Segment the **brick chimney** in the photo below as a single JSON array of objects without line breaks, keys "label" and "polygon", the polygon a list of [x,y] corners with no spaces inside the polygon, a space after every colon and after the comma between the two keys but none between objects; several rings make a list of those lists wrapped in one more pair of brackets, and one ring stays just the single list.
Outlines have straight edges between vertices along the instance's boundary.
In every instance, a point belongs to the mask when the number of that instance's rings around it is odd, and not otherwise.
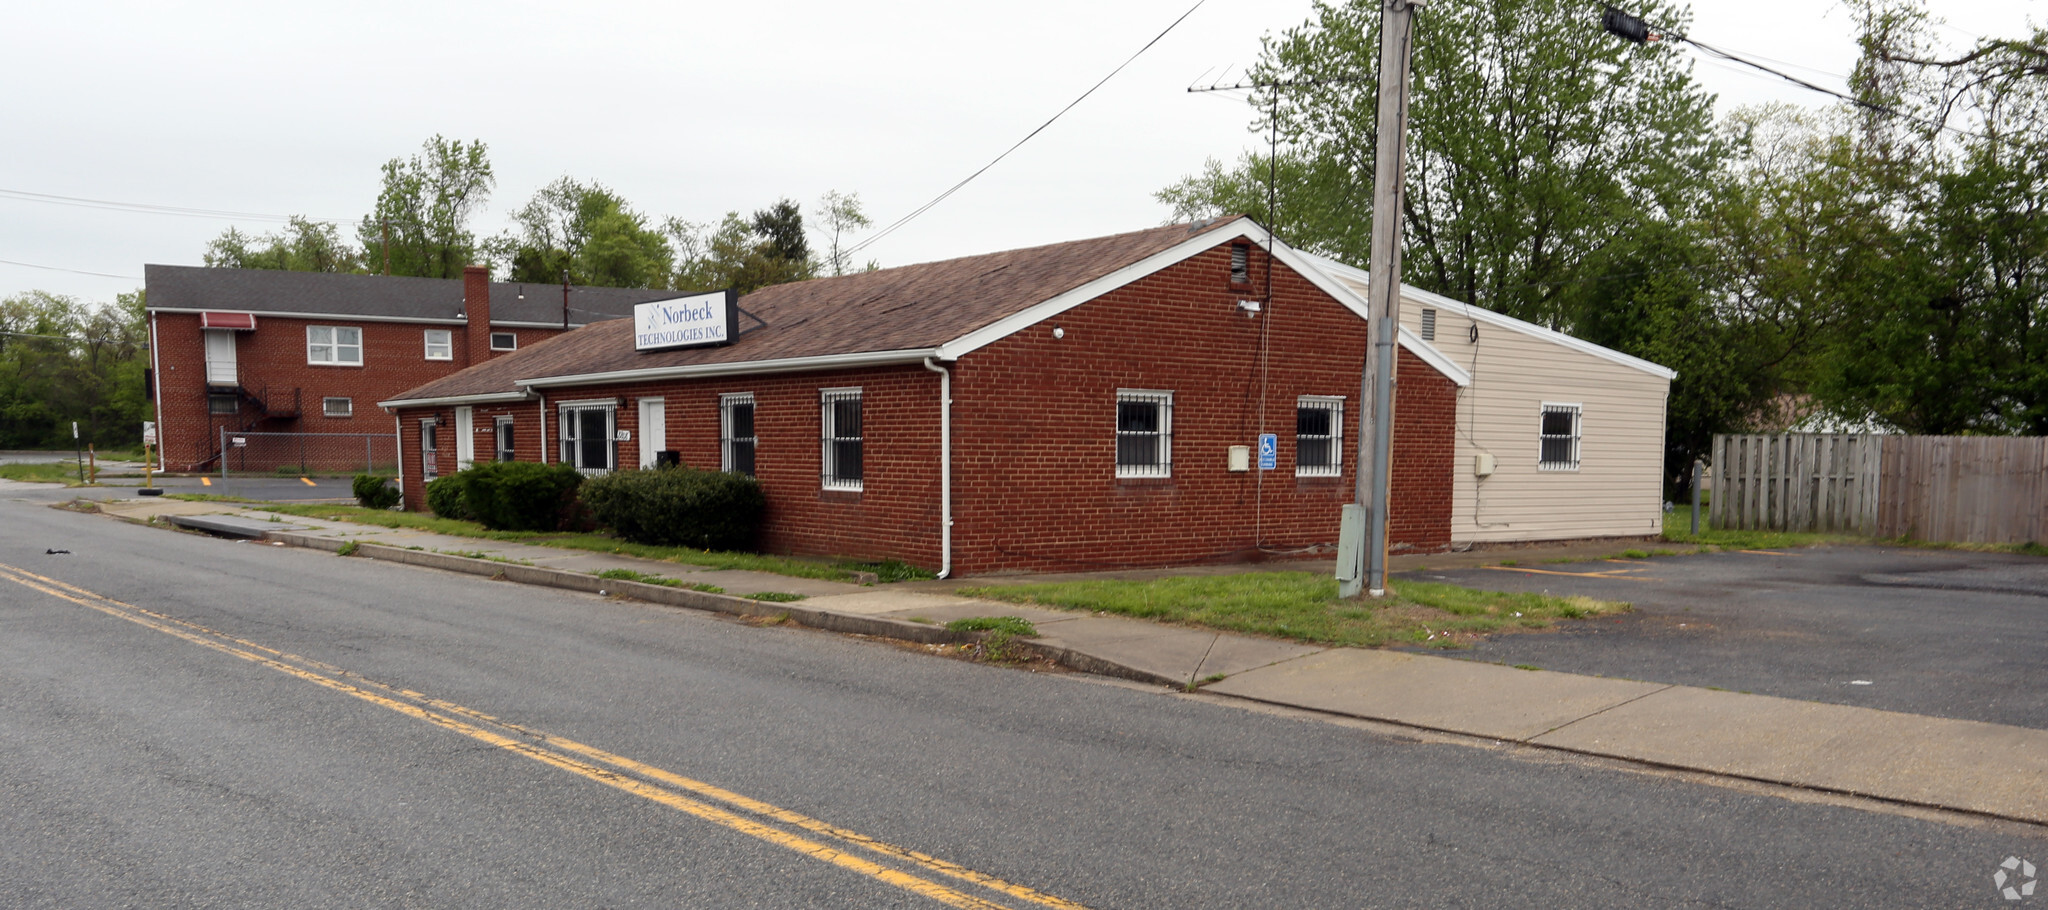
[{"label": "brick chimney", "polygon": [[464,365],[481,363],[492,357],[489,341],[491,318],[489,268],[472,265],[464,268],[464,309],[466,321],[463,361]]}]

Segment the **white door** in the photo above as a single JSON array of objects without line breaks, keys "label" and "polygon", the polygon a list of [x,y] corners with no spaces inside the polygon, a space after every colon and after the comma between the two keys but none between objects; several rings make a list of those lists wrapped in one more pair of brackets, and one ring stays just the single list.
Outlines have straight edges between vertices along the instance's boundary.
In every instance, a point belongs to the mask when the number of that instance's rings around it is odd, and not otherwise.
[{"label": "white door", "polygon": [[463,406],[455,408],[455,434],[457,467],[458,471],[468,469],[474,463],[474,437],[473,414],[471,407]]},{"label": "white door", "polygon": [[665,404],[662,398],[641,398],[639,402],[639,420],[640,458],[639,463],[642,468],[654,467],[657,453],[666,448],[665,435]]},{"label": "white door", "polygon": [[206,366],[206,380],[208,384],[223,385],[237,385],[238,381],[234,332],[230,330],[204,329]]}]

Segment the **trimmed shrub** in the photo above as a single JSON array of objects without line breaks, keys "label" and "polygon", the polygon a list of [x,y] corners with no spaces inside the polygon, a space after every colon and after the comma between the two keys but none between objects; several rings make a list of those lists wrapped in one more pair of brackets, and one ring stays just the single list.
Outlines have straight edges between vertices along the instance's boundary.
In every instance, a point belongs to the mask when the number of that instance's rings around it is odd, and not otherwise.
[{"label": "trimmed shrub", "polygon": [[473,518],[492,530],[547,531],[558,530],[576,511],[576,491],[585,479],[573,466],[558,463],[549,465],[516,461],[480,463],[456,476],[465,478],[464,503]]},{"label": "trimmed shrub", "polygon": [[358,474],[353,478],[352,491],[359,504],[365,508],[383,510],[389,509],[398,503],[402,495],[399,489],[390,483],[392,478],[368,474]]},{"label": "trimmed shrub", "polygon": [[426,484],[426,498],[429,509],[438,517],[455,520],[472,520],[474,516],[467,505],[468,471],[439,477]]},{"label": "trimmed shrub", "polygon": [[581,498],[600,522],[631,542],[662,546],[683,546],[711,550],[742,550],[752,547],[767,506],[759,482],[747,475],[674,466],[651,470],[619,471],[589,480],[582,488]]}]

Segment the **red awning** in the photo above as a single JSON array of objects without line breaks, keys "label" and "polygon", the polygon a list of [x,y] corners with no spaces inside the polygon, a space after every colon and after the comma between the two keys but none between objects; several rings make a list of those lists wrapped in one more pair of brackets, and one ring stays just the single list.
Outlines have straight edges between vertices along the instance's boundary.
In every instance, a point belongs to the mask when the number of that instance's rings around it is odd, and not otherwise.
[{"label": "red awning", "polygon": [[256,328],[254,314],[242,313],[202,312],[202,327],[210,329],[228,329],[246,331],[252,331]]}]

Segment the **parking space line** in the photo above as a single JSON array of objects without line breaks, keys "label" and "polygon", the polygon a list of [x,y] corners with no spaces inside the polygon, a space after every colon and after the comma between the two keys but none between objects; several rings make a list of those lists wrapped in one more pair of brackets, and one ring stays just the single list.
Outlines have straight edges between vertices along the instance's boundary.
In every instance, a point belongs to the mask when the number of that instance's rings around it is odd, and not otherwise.
[{"label": "parking space line", "polygon": [[1568,572],[1508,566],[1487,565],[1478,567],[1491,570],[1562,576],[1577,578],[1594,578],[1642,581],[1661,581],[1661,579],[1623,573],[1618,571],[1584,572]]}]

